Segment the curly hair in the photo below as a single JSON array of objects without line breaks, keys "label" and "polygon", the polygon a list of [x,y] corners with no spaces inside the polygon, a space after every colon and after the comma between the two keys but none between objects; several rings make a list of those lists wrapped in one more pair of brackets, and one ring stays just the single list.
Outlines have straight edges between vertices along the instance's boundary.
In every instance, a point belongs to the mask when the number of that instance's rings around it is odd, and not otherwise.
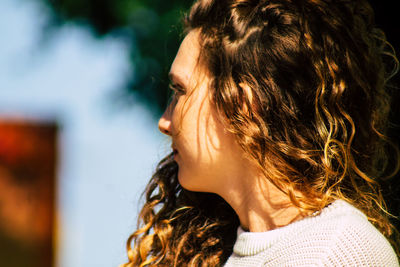
[{"label": "curly hair", "polygon": [[[399,150],[385,137],[390,101],[387,91],[389,79],[397,72],[398,63],[393,50],[382,31],[375,27],[372,9],[366,0],[197,0],[184,20],[187,32],[197,29],[200,33],[200,60],[211,77],[209,88],[212,102],[223,119],[225,127],[233,134],[246,155],[256,163],[267,179],[288,196],[293,204],[306,216],[319,211],[337,199],[343,199],[363,211],[371,222],[390,240],[394,230],[380,188],[380,181],[397,173],[399,166]],[[122,266],[221,266],[231,254],[239,221],[232,208],[221,198],[214,194],[188,191],[181,187],[177,178],[178,167],[170,154],[159,163],[146,189],[146,202],[139,215],[138,228],[129,238],[127,244],[129,262]],[[242,87],[241,83],[249,86],[252,98]]]}]

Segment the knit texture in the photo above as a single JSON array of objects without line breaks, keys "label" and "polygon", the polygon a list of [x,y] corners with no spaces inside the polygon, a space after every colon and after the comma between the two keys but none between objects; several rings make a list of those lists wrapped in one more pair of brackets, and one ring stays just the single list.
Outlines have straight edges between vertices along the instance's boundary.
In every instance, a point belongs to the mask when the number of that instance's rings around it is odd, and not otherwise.
[{"label": "knit texture", "polygon": [[388,241],[368,220],[364,214],[353,206],[342,200],[337,200],[318,213],[280,228],[265,232],[246,232],[239,227],[236,241],[234,245],[233,252],[224,266],[228,267],[247,266],[245,267],[260,266],[376,266],[394,267],[399,265],[396,254]]}]

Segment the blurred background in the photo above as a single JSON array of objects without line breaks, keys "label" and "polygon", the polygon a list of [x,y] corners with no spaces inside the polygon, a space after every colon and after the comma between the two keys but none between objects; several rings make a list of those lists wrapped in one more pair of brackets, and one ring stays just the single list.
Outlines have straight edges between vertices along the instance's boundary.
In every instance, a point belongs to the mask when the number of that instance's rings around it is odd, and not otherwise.
[{"label": "blurred background", "polygon": [[[140,196],[158,161],[171,150],[169,140],[158,132],[157,121],[168,100],[167,73],[183,36],[180,22],[184,12],[190,7],[192,1],[132,0],[0,0],[0,252],[1,266],[14,267],[88,267],[117,266],[126,260],[125,242],[134,229],[140,204]],[[373,2],[379,27],[385,28],[389,40],[398,51],[400,33],[392,0],[378,5]],[[385,193],[389,199],[389,208],[395,214],[400,215],[399,182],[384,185]],[[400,124],[400,106],[395,104],[391,117],[394,125],[388,134],[399,142],[396,125]],[[399,90],[394,90],[396,104],[400,98]]]}]

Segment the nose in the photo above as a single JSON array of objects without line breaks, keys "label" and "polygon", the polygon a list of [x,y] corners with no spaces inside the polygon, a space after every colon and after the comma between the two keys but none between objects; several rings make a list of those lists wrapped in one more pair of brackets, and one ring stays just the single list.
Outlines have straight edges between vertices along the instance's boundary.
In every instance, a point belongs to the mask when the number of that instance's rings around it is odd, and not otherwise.
[{"label": "nose", "polygon": [[168,107],[162,116],[159,120],[158,125],[160,132],[166,135],[171,136],[171,123],[172,125],[169,109]]}]

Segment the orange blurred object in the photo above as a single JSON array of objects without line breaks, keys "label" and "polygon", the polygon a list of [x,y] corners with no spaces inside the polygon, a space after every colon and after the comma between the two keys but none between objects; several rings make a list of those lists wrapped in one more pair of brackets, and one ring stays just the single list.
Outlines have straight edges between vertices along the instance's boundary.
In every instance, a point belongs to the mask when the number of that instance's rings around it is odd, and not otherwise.
[{"label": "orange blurred object", "polygon": [[57,138],[58,128],[56,123],[47,123],[23,121],[0,121],[0,252],[1,266],[16,267],[49,267],[54,265],[54,249],[53,242],[54,238],[55,190],[57,159]]}]

